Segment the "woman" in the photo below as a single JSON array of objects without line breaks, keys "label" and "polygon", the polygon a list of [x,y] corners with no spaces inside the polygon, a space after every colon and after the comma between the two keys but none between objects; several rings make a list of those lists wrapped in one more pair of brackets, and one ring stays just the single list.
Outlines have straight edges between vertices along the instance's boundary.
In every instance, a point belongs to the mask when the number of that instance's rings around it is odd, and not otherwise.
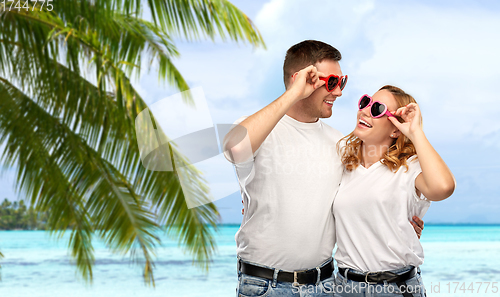
[{"label": "woman", "polygon": [[335,256],[339,269],[336,279],[336,296],[426,296],[418,266],[423,263],[424,257],[422,246],[409,221],[415,215],[421,218],[430,205],[430,201],[439,201],[447,198],[453,193],[455,186],[454,177],[445,163],[426,138],[422,128],[420,110],[414,99],[399,88],[392,86],[384,86],[372,96],[363,95],[359,102],[356,128],[339,143],[343,144],[339,150],[345,170],[333,207],[337,233],[337,249]]}]

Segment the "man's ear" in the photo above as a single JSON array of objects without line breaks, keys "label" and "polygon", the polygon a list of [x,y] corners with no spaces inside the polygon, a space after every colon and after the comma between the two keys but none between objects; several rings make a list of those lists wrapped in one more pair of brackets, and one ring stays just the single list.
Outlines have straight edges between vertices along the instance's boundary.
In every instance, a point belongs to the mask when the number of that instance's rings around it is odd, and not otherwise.
[{"label": "man's ear", "polygon": [[296,73],[292,74],[289,79],[288,82],[288,84],[285,84],[286,91],[287,90],[288,90],[294,82],[298,73],[297,71]]}]

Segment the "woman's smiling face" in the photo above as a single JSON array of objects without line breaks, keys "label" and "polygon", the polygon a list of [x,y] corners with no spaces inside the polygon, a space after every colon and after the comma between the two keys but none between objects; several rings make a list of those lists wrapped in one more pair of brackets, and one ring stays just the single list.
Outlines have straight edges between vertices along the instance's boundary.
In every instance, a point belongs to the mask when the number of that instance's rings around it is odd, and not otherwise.
[{"label": "woman's smiling face", "polygon": [[[400,133],[394,125],[389,121],[387,116],[385,115],[379,118],[372,118],[370,111],[371,106],[358,111],[357,116],[357,124],[353,132],[355,136],[362,140],[366,144],[378,145],[382,144],[390,145],[393,139],[397,137]],[[399,108],[397,102],[393,95],[388,90],[379,90],[372,97],[373,101],[378,101],[386,105],[389,111],[395,111]],[[392,138],[391,135],[395,135]]]}]

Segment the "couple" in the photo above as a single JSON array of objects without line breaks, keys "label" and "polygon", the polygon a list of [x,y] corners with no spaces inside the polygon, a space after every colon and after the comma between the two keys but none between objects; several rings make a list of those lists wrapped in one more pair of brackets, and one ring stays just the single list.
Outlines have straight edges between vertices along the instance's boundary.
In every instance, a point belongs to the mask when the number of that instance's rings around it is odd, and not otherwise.
[{"label": "couple", "polygon": [[[238,262],[238,279],[237,296],[333,296],[364,296],[368,293],[375,293],[379,296],[425,296],[418,266],[423,263],[423,251],[418,238],[423,226],[422,217],[432,201],[442,200],[452,195],[455,185],[453,176],[444,162],[426,139],[421,127],[420,110],[414,99],[399,88],[386,85],[372,96],[361,96],[355,130],[346,137],[320,120],[331,116],[333,103],[341,95],[347,81],[340,68],[341,53],[324,42],[309,40],[293,45],[287,52],[283,68],[286,91],[283,95],[253,115],[239,119],[225,138],[225,156],[235,165],[245,209],[242,225],[236,235]],[[335,244],[337,248],[335,255],[339,270],[336,278],[333,274],[334,268],[332,254]]]}]

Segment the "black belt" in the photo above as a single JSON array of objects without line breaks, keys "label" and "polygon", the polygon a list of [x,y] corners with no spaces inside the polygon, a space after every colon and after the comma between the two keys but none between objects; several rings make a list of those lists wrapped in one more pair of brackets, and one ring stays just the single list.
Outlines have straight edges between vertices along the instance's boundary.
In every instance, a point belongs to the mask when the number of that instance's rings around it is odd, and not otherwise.
[{"label": "black belt", "polygon": [[413,267],[411,270],[402,274],[398,274],[391,272],[387,271],[375,272],[370,272],[362,274],[354,273],[350,271],[347,272],[347,275],[345,273],[346,269],[344,268],[339,268],[339,274],[343,276],[348,276],[347,279],[359,282],[367,282],[372,283],[383,284],[385,280],[389,283],[394,283],[403,282],[413,277],[417,274],[417,268]]},{"label": "black belt", "polygon": [[[291,272],[279,270],[277,277],[277,282],[289,282],[297,284],[313,284],[317,282],[318,276],[318,272],[314,267],[313,269]],[[273,280],[274,273],[274,269],[271,269],[258,266],[243,262],[240,259],[238,262],[238,270],[245,274],[252,276]],[[334,269],[333,260],[331,260],[320,268],[320,281],[331,277],[333,273]]]},{"label": "black belt", "polygon": [[417,268],[414,267],[410,270],[402,274],[398,274],[391,272],[387,271],[375,272],[369,272],[362,274],[354,273],[348,270],[345,274],[346,268],[339,268],[339,274],[345,277],[350,280],[358,282],[362,282],[382,284],[386,281],[386,282],[391,283],[396,283],[400,290],[404,292],[402,296],[413,296],[406,291],[406,281],[413,277],[417,274]]}]

